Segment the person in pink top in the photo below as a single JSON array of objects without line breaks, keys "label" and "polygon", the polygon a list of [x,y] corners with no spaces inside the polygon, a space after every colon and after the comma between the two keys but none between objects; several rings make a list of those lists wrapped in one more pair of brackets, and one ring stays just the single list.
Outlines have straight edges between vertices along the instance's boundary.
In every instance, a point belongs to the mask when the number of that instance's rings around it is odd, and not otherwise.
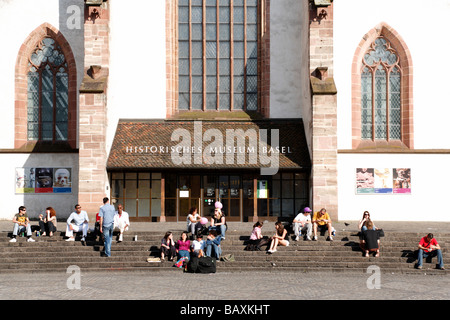
[{"label": "person in pink top", "polygon": [[262,238],[262,234],[261,234],[263,223],[258,221],[253,226],[252,235],[251,233],[250,240],[258,240]]},{"label": "person in pink top", "polygon": [[177,241],[176,246],[176,251],[179,259],[183,257],[186,257],[188,260],[190,257],[190,247],[191,245],[190,240],[187,239],[188,237],[186,232],[182,232],[180,239]]},{"label": "person in pink top", "polygon": [[260,251],[262,246],[267,245],[268,241],[267,237],[263,237],[262,232],[262,230],[263,222],[257,221],[253,226],[252,234],[251,234],[249,243],[245,249],[245,250],[250,251]]}]

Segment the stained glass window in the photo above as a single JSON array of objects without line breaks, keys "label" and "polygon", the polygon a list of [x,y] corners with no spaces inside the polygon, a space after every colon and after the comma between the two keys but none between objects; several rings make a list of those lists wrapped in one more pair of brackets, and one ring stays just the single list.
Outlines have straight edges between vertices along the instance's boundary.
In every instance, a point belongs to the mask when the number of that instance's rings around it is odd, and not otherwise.
[{"label": "stained glass window", "polygon": [[67,62],[61,49],[54,39],[50,38],[44,38],[35,48],[29,59],[28,82],[28,128],[27,132],[28,140],[57,141],[66,141],[68,138],[68,79]]},{"label": "stained glass window", "polygon": [[361,138],[367,140],[401,140],[401,69],[398,56],[395,50],[387,40],[381,36],[376,39],[367,51],[363,59],[363,65],[361,73]]},{"label": "stained glass window", "polygon": [[179,110],[257,110],[258,82],[258,36],[257,27],[258,19],[257,0],[199,0],[191,1],[183,0],[178,2],[179,48]]}]

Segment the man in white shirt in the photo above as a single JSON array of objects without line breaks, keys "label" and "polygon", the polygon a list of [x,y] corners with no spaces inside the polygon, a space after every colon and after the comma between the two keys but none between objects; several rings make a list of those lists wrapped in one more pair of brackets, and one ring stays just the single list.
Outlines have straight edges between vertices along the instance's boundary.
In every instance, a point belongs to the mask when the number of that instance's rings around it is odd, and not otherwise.
[{"label": "man in white shirt", "polygon": [[129,220],[129,216],[127,212],[123,211],[123,206],[122,204],[118,204],[118,209],[114,217],[114,229],[118,228],[120,233],[118,242],[122,242],[123,240],[123,235],[124,231],[128,231],[128,228],[130,224]]},{"label": "man in white shirt", "polygon": [[82,210],[80,205],[76,203],[75,208],[75,212],[72,212],[68,219],[67,218],[66,237],[68,237],[67,241],[74,241],[75,239],[73,235],[74,230],[76,232],[82,230],[82,237],[81,241],[85,241],[86,235],[87,237],[88,225],[89,219],[86,211]]},{"label": "man in white shirt", "polygon": [[310,217],[311,210],[309,207],[305,207],[302,214],[300,211],[299,214],[294,218],[293,222],[293,226],[295,237],[296,235],[295,241],[299,240],[302,234],[302,232],[306,232],[306,238],[307,240],[311,240],[312,229],[311,216]]}]

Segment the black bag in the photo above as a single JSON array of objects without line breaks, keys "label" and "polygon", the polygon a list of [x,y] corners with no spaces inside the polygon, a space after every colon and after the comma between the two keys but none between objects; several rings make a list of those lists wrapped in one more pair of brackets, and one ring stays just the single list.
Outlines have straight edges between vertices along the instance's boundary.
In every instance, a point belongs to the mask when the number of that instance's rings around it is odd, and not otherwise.
[{"label": "black bag", "polygon": [[249,243],[244,249],[246,251],[260,251],[260,249],[257,245],[253,243]]},{"label": "black bag", "polygon": [[198,258],[198,262],[197,273],[215,273],[216,271],[216,259],[212,257],[200,257],[202,258]]},{"label": "black bag", "polygon": [[257,240],[250,240],[246,247],[245,246],[244,250],[249,251],[259,251],[263,250],[261,248],[262,246],[266,246],[269,244],[269,240],[265,237]]},{"label": "black bag", "polygon": [[191,257],[187,265],[187,267],[186,271],[189,273],[194,273],[198,272],[198,266],[199,258],[195,256],[191,255]]}]

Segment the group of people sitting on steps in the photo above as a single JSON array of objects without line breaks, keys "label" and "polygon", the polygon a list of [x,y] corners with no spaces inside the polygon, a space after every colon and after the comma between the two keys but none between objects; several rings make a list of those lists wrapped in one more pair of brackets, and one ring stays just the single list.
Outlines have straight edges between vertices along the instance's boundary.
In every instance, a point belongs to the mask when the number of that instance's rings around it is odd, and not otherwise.
[{"label": "group of people sitting on steps", "polygon": [[[82,236],[81,241],[85,241],[89,230],[89,218],[87,212],[82,209],[81,205],[75,204],[75,210],[69,216],[66,221],[66,229],[65,233],[66,241],[75,241],[74,232],[81,232]],[[19,212],[15,214],[12,221],[14,225],[12,236],[9,242],[17,242],[17,237],[22,235],[27,237],[27,242],[36,242],[32,237],[32,230],[30,220],[25,206],[20,206],[18,210]],[[53,237],[55,232],[57,231],[57,217],[55,209],[51,207],[47,207],[44,214],[39,214],[39,218],[37,232],[40,236],[46,236]],[[123,210],[123,204],[118,204],[114,217],[113,222],[114,229],[119,231],[119,235],[118,242],[123,241],[123,233],[128,230],[130,223],[128,213]],[[96,229],[99,229],[100,219],[98,212],[97,214],[95,227],[92,231],[97,235]]]},{"label": "group of people sitting on steps", "polygon": [[[167,232],[161,242],[161,261],[167,256],[170,261],[176,257],[180,258],[184,257],[188,259],[192,254],[198,257],[207,256],[219,259],[222,253],[221,242],[225,237],[227,226],[221,203],[216,201],[215,209],[210,221],[210,228],[205,227],[209,219],[200,216],[196,207],[191,208],[187,220],[187,232],[182,233],[180,238],[175,244],[172,232]],[[335,234],[331,219],[325,208],[323,208],[311,216],[312,209],[305,207],[294,219],[292,225],[296,242],[304,235],[307,241],[317,241],[317,230],[328,231],[327,240],[332,241]],[[264,246],[268,246],[267,252],[271,254],[276,252],[278,245],[289,246],[288,233],[283,224],[279,221],[275,223],[275,234],[269,238],[261,236],[263,223],[259,221],[254,224],[250,240],[245,250],[260,250]],[[366,258],[372,252],[376,257],[380,257],[380,233],[381,229],[377,228],[370,218],[370,213],[365,211],[358,225],[360,232],[360,247]],[[436,256],[438,261],[437,268],[444,270],[443,258],[441,248],[433,234],[429,233],[420,240],[418,248],[418,262],[415,267],[422,269],[423,258]],[[86,212],[81,210],[81,206],[77,204],[74,211],[67,220],[66,233],[67,241],[74,241],[73,232],[83,231],[82,242],[87,235],[89,218]],[[17,242],[16,236],[21,233],[27,236],[27,242],[33,242],[30,221],[27,214],[25,206],[19,206],[19,212],[13,218],[14,227],[11,242]],[[55,211],[51,206],[45,209],[45,215],[39,215],[39,225],[42,236],[48,235],[52,237],[56,231],[57,216]],[[119,242],[123,240],[123,232],[127,230],[130,224],[128,214],[124,210],[120,203],[114,219],[114,226],[120,230]],[[192,244],[188,237],[188,231],[192,233]],[[207,231],[207,239],[203,241],[203,234]]]},{"label": "group of people sitting on steps", "polygon": [[[327,240],[332,241],[335,234],[335,230],[332,226],[332,222],[330,217],[324,208],[317,212],[311,217],[312,210],[307,206],[294,218],[292,226],[296,242],[303,236],[305,240],[311,241],[317,241],[317,231],[319,230],[328,232]],[[245,249],[251,251],[261,251],[263,246],[268,246],[267,252],[271,254],[277,251],[277,245],[289,246],[288,234],[282,222],[275,222],[275,234],[270,238],[262,236],[262,229],[263,223],[258,221],[254,224],[252,233],[248,244]],[[373,253],[375,257],[380,257],[380,236],[384,236],[382,229],[377,228],[370,218],[370,213],[365,211],[358,225],[360,241],[360,247],[365,257],[369,257],[369,253]],[[424,258],[437,256],[437,269],[444,270],[443,258],[441,248],[434,237],[431,233],[421,239],[419,243],[416,268],[421,269]]]},{"label": "group of people sitting on steps", "polygon": [[[174,241],[172,232],[168,231],[161,240],[161,260],[164,261],[166,257],[172,262],[175,257],[178,261],[183,258],[189,260],[192,254],[198,258],[205,256],[210,257],[214,257],[218,260],[222,254],[221,241],[225,240],[227,225],[223,211],[222,213],[223,204],[217,201],[215,204],[214,214],[211,216],[209,229],[206,226],[208,219],[199,215],[196,207],[191,208],[187,217],[187,231],[182,232],[179,240]],[[206,240],[203,240],[203,234],[207,233]],[[191,239],[187,239],[189,231],[191,234]]]},{"label": "group of people sitting on steps", "polygon": [[[305,207],[294,219],[292,225],[296,242],[304,235],[306,240],[311,241],[318,241],[317,232],[320,231],[328,231],[328,236],[326,240],[333,241],[335,230],[332,226],[332,222],[330,217],[324,208],[314,214],[311,219],[311,214],[312,210],[308,207]],[[282,222],[279,221],[275,223],[275,233],[271,238],[262,237],[261,230],[263,223],[258,221],[253,227],[253,229],[249,243],[245,249],[250,251],[257,250],[259,251],[264,246],[268,245],[267,253],[271,254],[276,252],[278,245],[285,246],[289,246],[289,242],[288,233]]]}]

